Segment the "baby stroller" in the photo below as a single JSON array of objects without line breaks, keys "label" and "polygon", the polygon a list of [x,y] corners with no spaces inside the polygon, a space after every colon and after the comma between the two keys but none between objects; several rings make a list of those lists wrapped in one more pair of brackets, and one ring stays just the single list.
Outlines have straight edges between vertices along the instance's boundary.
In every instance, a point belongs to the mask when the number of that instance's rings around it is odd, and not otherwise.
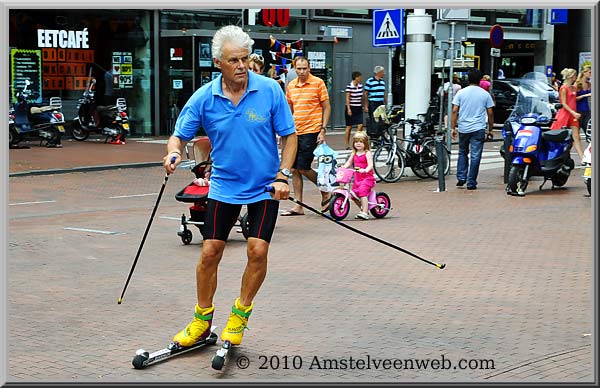
[{"label": "baby stroller", "polygon": [[[192,240],[192,232],[186,225],[196,225],[204,238],[204,233],[203,226],[207,207],[209,187],[209,181],[202,182],[207,166],[211,165],[210,158],[211,145],[208,137],[204,136],[194,141],[193,148],[194,157],[196,165],[190,170],[195,174],[196,178],[189,184],[176,194],[175,199],[181,202],[194,204],[190,208],[190,217],[186,218],[185,214],[182,214],[180,227],[177,234],[185,245],[189,245]],[[239,225],[244,238],[248,238],[249,229],[247,213],[239,217]]]},{"label": "baby stroller", "polygon": [[376,149],[379,145],[382,137],[385,136],[387,128],[391,125],[400,123],[404,117],[404,109],[403,105],[394,105],[387,109],[385,105],[381,105],[372,113],[376,124],[376,132],[369,134],[372,149]]}]

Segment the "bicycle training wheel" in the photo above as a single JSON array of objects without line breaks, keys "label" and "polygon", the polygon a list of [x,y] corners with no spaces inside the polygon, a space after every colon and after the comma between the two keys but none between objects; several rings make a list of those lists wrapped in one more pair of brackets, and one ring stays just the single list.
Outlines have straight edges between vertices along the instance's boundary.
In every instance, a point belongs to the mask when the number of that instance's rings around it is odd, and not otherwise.
[{"label": "bicycle training wheel", "polygon": [[397,182],[403,175],[405,166],[405,161],[403,155],[397,148],[390,145],[384,145],[376,150],[373,158],[374,160],[374,169],[377,176],[379,178],[384,182],[391,183]]}]

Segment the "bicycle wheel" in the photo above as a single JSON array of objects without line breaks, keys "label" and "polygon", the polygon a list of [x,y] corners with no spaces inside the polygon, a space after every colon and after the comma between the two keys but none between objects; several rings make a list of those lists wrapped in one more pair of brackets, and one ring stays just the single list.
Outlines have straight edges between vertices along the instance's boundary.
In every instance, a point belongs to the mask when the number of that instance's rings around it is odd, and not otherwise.
[{"label": "bicycle wheel", "polygon": [[[434,140],[429,140],[425,142],[424,147],[422,158],[422,165],[426,173],[433,179],[437,179],[439,175],[438,172],[438,161],[440,157],[438,154],[437,146]],[[450,157],[446,147],[442,145],[442,157],[444,161],[444,176],[448,175],[450,171]]]},{"label": "bicycle wheel", "polygon": [[404,172],[405,162],[404,158],[400,151],[397,148],[390,145],[384,145],[376,150],[373,159],[375,173],[377,177],[384,181],[384,182],[391,183],[397,182],[402,176]]}]

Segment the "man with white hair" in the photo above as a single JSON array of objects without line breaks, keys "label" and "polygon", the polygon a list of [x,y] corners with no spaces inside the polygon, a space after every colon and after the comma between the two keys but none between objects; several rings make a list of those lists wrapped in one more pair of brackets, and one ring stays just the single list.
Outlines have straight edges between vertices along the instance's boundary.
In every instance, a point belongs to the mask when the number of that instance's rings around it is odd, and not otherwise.
[{"label": "man with white hair", "polygon": [[381,105],[387,105],[387,98],[385,80],[384,81],[385,70],[383,66],[375,66],[373,71],[374,75],[367,80],[364,85],[364,110],[369,116],[369,124],[366,132],[373,141],[377,136],[377,125],[374,118],[374,111]]},{"label": "man with white hair", "polygon": [[[290,191],[288,181],[296,154],[297,140],[294,121],[285,97],[276,81],[249,71],[249,58],[254,41],[238,26],[225,26],[215,33],[212,43],[213,62],[222,74],[199,89],[191,96],[178,117],[173,135],[169,139],[163,165],[167,173],[172,174],[181,160],[181,155],[186,143],[192,139],[200,126],[204,129],[211,143],[210,187],[203,231],[202,253],[196,268],[197,301],[192,322],[174,336],[173,341],[187,347],[210,337],[214,308],[213,299],[217,286],[217,271],[229,234],[239,215],[242,206],[247,204],[249,227],[246,268],[242,277],[240,294],[233,304],[228,322],[221,335],[221,339],[235,345],[240,344],[254,305],[253,301],[266,276],[268,250],[278,214],[279,200],[288,198]],[[280,161],[276,136],[282,136],[282,153]],[[265,192],[266,186],[273,186],[274,193]]]}]

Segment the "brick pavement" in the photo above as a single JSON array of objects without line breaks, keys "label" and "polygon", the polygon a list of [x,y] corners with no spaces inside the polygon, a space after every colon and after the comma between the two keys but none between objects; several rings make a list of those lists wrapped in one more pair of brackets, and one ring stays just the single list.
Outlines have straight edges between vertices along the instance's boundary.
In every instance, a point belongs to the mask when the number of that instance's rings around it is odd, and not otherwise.
[{"label": "brick pavement", "polygon": [[[593,235],[591,201],[577,172],[572,175],[565,189],[539,192],[535,181],[525,199],[505,196],[500,168],[482,170],[478,191],[457,190],[450,176],[445,193],[436,192],[437,181],[408,178],[394,184],[377,184],[392,197],[393,209],[387,218],[365,222],[348,219],[347,223],[431,260],[448,264],[443,271],[351,232],[307,211],[303,217],[280,217],[270,253],[269,274],[259,294],[244,344],[232,351],[231,362],[219,373],[208,366],[216,347],[187,354],[140,371],[130,367],[136,349],[155,350],[166,345],[173,334],[191,319],[195,294],[193,272],[202,242],[196,229],[192,245],[184,246],[176,235],[178,222],[171,219],[187,213],[187,204],[174,201],[174,194],[190,181],[191,173],[179,170],[170,179],[122,305],[116,304],[155,202],[155,196],[114,198],[127,195],[158,192],[164,174],[158,166],[141,169],[106,170],[96,172],[13,177],[9,179],[9,203],[8,292],[8,382],[209,382],[213,381],[342,382],[566,382],[587,383],[597,381],[593,359],[595,349]],[[103,166],[129,162],[156,163],[165,146],[131,141],[125,146],[67,143],[63,149],[10,150],[11,166],[26,166],[19,152],[62,153],[66,158],[28,157],[29,168],[81,166],[87,160]],[[222,327],[237,291],[244,261],[245,244],[242,235],[233,233],[219,272],[215,325]],[[327,360],[442,358],[452,361],[451,369],[438,370],[355,368],[319,369]],[[318,194],[312,185],[305,185],[305,202],[317,207]],[[455,367],[462,357],[489,368],[465,370]],[[247,370],[235,366],[235,359],[245,355],[251,362]],[[67,227],[110,231],[114,234],[74,231]],[[56,201],[34,205],[13,205],[29,201]],[[329,142],[338,149],[341,135]],[[293,204],[283,202],[281,210]]]}]

